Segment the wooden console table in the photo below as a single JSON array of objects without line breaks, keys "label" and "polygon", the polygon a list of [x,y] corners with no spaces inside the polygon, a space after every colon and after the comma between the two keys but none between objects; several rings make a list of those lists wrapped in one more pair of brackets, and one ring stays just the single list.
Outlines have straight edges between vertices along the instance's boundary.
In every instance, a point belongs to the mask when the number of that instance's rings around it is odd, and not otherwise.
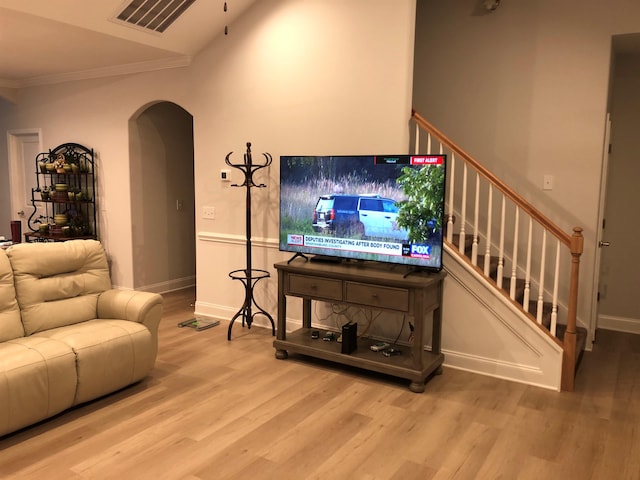
[{"label": "wooden console table", "polygon": [[[274,265],[278,273],[278,305],[277,336],[273,344],[276,350],[275,356],[279,359],[286,359],[289,351],[410,380],[409,390],[418,393],[424,392],[426,379],[431,375],[440,373],[444,357],[441,351],[441,312],[444,272],[434,273],[419,272],[406,275],[406,267],[372,262],[329,264],[297,258],[289,263],[281,262]],[[386,357],[380,352],[373,352],[369,347],[380,340],[359,337],[356,350],[350,354],[342,354],[340,344],[335,341],[323,341],[322,336],[327,331],[311,326],[311,300],[349,305],[404,314],[413,318],[415,328],[413,345],[399,347],[401,355]],[[286,332],[286,306],[287,296],[302,297],[302,328],[292,332]],[[433,312],[431,351],[424,350],[429,312]],[[311,339],[311,330],[320,330],[320,339]]]}]

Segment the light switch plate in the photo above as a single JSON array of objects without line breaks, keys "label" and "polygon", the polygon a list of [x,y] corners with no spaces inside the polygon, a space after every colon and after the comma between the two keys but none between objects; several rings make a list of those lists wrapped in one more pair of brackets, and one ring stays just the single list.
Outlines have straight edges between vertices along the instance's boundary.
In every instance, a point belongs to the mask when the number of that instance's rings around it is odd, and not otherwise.
[{"label": "light switch plate", "polygon": [[215,207],[211,206],[204,206],[203,209],[202,213],[202,217],[205,219],[215,219]]}]

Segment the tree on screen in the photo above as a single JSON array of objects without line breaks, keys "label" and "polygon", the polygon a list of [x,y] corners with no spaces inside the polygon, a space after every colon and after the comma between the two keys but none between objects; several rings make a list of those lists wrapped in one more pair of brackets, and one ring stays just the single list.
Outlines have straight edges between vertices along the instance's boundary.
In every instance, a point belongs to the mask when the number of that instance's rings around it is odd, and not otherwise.
[{"label": "tree on screen", "polygon": [[402,169],[402,174],[397,181],[407,199],[398,202],[399,210],[397,221],[398,225],[409,231],[409,242],[418,243],[426,241],[433,237],[442,228],[444,188],[444,169],[430,164],[419,169],[406,167]]}]

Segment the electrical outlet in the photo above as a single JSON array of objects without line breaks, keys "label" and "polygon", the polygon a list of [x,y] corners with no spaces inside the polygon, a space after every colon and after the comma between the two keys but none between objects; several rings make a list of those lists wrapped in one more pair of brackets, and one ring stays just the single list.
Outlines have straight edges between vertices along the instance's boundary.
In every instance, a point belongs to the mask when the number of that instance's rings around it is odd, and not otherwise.
[{"label": "electrical outlet", "polygon": [[215,219],[215,207],[211,206],[204,206],[203,209],[202,217],[205,219]]}]

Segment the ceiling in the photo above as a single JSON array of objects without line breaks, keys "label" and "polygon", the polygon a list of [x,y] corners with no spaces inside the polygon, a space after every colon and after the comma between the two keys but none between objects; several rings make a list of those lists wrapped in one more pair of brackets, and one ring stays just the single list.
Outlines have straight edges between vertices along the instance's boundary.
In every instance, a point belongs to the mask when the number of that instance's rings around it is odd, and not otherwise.
[{"label": "ceiling", "polygon": [[[92,78],[188,65],[192,57],[219,35],[223,34],[226,25],[230,26],[255,0],[196,0],[177,21],[161,34],[140,29],[111,20],[132,0],[0,0],[0,87],[15,88],[88,78]],[[613,49],[619,53],[640,52],[640,34],[614,36]]]},{"label": "ceiling", "polygon": [[188,65],[192,57],[219,35],[256,0],[196,0],[187,11],[161,34],[147,31],[112,20],[131,0],[0,0],[0,87],[13,88],[95,77]]}]

